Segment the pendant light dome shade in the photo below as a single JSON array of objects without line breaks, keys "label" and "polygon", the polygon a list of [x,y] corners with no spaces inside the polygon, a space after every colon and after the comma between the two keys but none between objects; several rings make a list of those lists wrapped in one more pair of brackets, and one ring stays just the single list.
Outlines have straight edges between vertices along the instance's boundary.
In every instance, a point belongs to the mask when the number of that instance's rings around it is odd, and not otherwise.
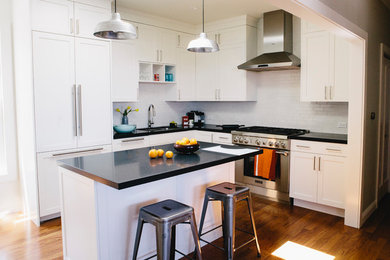
[{"label": "pendant light dome shade", "polygon": [[203,33],[200,33],[199,37],[191,41],[188,45],[187,50],[193,52],[207,53],[219,51],[219,47],[217,43],[213,40],[207,38],[206,33],[202,32]]},{"label": "pendant light dome shade", "polygon": [[97,25],[95,29],[94,36],[107,39],[120,40],[134,39],[137,38],[137,33],[135,27],[131,24],[121,20],[120,14],[116,12],[112,14],[112,18],[110,20],[101,22]]}]

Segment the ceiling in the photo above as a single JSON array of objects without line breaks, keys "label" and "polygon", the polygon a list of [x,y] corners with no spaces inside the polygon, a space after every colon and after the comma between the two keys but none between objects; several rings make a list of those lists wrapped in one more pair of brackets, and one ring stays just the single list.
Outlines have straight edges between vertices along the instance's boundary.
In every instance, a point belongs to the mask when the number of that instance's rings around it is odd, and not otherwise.
[{"label": "ceiling", "polygon": [[[202,8],[201,10],[202,0],[122,0],[117,0],[118,7],[119,6],[127,8],[167,18],[191,24],[200,24],[201,20]],[[256,18],[260,18],[264,12],[266,12],[279,9],[271,5],[267,4],[262,0],[205,0],[205,22],[209,22],[241,15],[247,14]]]}]

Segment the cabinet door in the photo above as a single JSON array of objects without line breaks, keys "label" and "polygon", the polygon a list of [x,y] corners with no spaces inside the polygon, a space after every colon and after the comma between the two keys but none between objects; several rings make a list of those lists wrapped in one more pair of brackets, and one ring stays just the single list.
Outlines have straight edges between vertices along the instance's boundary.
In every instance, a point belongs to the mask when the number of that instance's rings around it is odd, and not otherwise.
[{"label": "cabinet door", "polygon": [[112,119],[111,121],[112,112],[110,92],[111,81],[110,76],[110,43],[104,41],[76,38],[75,42],[76,72],[76,78],[78,97],[78,111],[79,133],[78,147],[85,147],[89,146],[107,144],[111,143],[112,133]]},{"label": "cabinet door", "polygon": [[213,133],[212,138],[213,143],[223,144],[232,145],[232,135],[229,133]]},{"label": "cabinet door", "polygon": [[139,61],[159,62],[160,53],[158,49],[159,44],[158,46],[157,42],[161,37],[160,32],[155,28],[156,27],[139,24],[141,25],[136,26],[138,27],[138,38],[136,42],[137,46],[138,58]]},{"label": "cabinet door", "polygon": [[77,146],[76,129],[75,88],[74,67],[74,38],[70,36],[65,36],[43,33],[33,32],[33,47],[34,85],[36,132],[36,141],[37,151],[40,152],[74,148]]},{"label": "cabinet door", "polygon": [[36,31],[50,32],[68,35],[72,35],[74,32],[73,7],[73,2],[69,1],[59,0],[32,0],[32,29]]},{"label": "cabinet door", "polygon": [[195,73],[196,75],[195,60],[195,53],[187,51],[187,47],[188,43],[192,40],[192,36],[187,34],[180,34],[179,43],[178,42],[179,47],[176,49],[177,57],[177,67],[176,65],[177,77],[178,100],[192,101],[196,100],[196,78]]},{"label": "cabinet door", "polygon": [[127,139],[118,140],[114,140],[113,145],[113,151],[120,151],[133,149],[147,147],[149,146],[149,137],[147,136],[142,136],[144,137],[125,138]]},{"label": "cabinet door", "polygon": [[335,36],[334,51],[334,63],[333,72],[334,76],[333,83],[330,87],[330,92],[329,94],[332,100],[337,101],[341,101],[348,102],[349,80],[349,52],[350,46],[348,40],[344,39],[339,36]]},{"label": "cabinet door", "polygon": [[333,51],[333,35],[332,37],[329,32],[322,31],[324,32],[318,32],[307,34],[303,34],[302,39],[301,76],[301,101],[323,101],[330,100],[329,93],[330,77],[331,79],[330,68],[332,63],[330,55],[331,51]]},{"label": "cabinet door", "polygon": [[176,64],[177,60],[176,53],[176,49],[178,44],[178,40],[177,33],[173,31],[169,30],[163,30],[161,34],[161,40],[158,40],[161,42],[161,46],[157,49],[160,49],[160,58],[159,62],[174,64]]},{"label": "cabinet door", "polygon": [[96,25],[99,23],[110,19],[110,10],[98,7],[76,3],[74,4],[75,22],[75,35],[78,36],[90,38],[96,38],[93,34],[95,30]]},{"label": "cabinet door", "polygon": [[202,101],[213,101],[217,100],[218,77],[218,52],[213,53],[196,53],[196,94],[197,100]]},{"label": "cabinet door", "polygon": [[312,202],[317,202],[317,176],[318,174],[316,170],[317,166],[318,155],[314,154],[297,152],[291,152],[290,181],[290,197]]},{"label": "cabinet door", "polygon": [[134,41],[114,41],[110,44],[112,44],[112,98],[113,102],[133,102],[138,100],[138,90],[139,68],[138,63],[136,57],[136,50]]},{"label": "cabinet door", "polygon": [[319,163],[318,167],[319,171],[318,182],[318,203],[339,208],[344,208],[345,192],[345,157],[332,156],[322,155],[319,158]]}]

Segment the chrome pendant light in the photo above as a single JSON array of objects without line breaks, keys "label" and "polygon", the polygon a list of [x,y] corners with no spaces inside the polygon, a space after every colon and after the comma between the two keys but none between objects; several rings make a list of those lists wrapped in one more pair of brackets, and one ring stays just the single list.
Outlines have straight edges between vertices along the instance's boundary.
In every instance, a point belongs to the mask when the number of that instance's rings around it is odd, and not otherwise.
[{"label": "chrome pendant light", "polygon": [[107,39],[118,40],[124,40],[133,39],[137,38],[137,33],[135,27],[131,24],[122,20],[119,13],[117,13],[116,6],[116,0],[115,0],[114,5],[115,11],[112,15],[112,17],[110,20],[101,22],[97,25],[95,29],[94,36]]},{"label": "chrome pendant light", "polygon": [[202,0],[202,32],[197,39],[192,40],[188,45],[187,48],[188,51],[202,53],[207,53],[219,51],[219,47],[217,43],[213,40],[207,38],[206,34],[204,31],[204,0]]}]

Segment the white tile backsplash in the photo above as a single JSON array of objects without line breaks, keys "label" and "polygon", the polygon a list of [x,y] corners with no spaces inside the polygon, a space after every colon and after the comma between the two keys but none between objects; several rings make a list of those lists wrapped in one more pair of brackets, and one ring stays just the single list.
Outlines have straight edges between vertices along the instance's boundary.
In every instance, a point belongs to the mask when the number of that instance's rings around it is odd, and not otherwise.
[{"label": "white tile backsplash", "polygon": [[[257,102],[165,102],[166,98],[167,88],[173,87],[166,85],[140,85],[140,91],[139,102],[135,103],[115,103],[114,108],[130,105],[139,108],[140,112],[132,113],[129,117],[129,122],[137,123],[137,127],[147,127],[147,111],[149,104],[153,103],[156,109],[157,113],[155,120],[155,126],[164,125],[168,125],[170,121],[174,120],[180,123],[182,115],[191,110],[197,110],[204,111],[206,115],[206,123],[213,124],[239,124],[281,127],[302,128],[318,132],[341,133],[347,133],[347,128],[337,128],[339,122],[348,122],[348,104],[344,103],[300,102],[300,71],[279,71],[263,72],[257,73],[258,77]],[[120,123],[121,114],[114,111],[114,124]]]}]

